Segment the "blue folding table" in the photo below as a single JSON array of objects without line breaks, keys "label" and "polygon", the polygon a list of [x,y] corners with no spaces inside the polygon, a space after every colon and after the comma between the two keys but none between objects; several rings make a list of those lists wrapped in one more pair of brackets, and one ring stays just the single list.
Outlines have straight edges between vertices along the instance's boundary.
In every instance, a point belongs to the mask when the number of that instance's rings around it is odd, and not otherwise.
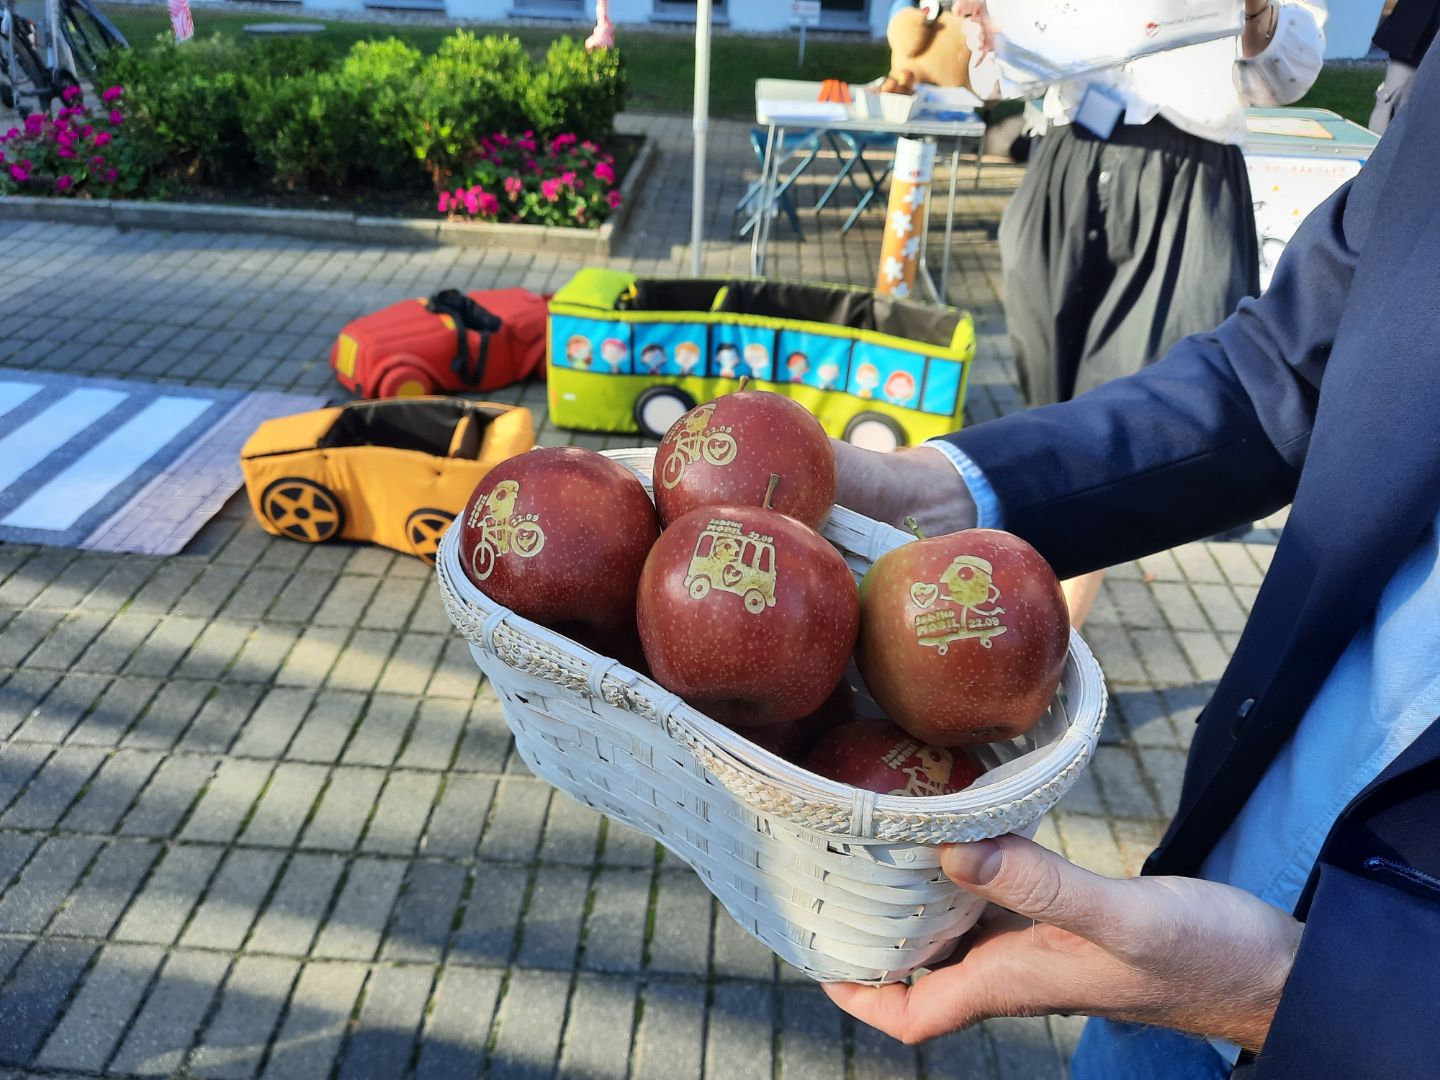
[{"label": "blue folding table", "polygon": [[[801,130],[815,143],[806,145],[812,161],[822,135],[843,133],[855,141],[851,160],[842,165],[842,172],[826,193],[827,198],[857,164],[869,169],[863,158],[865,144],[879,138],[915,137],[952,140],[944,251],[938,288],[929,270],[927,255],[930,214],[927,200],[919,263],[920,279],[932,302],[942,302],[947,293],[959,160],[962,141],[974,139],[976,156],[975,182],[978,186],[986,124],[978,115],[969,114],[957,119],[936,119],[924,116],[903,121],[854,116],[855,109],[840,109],[818,101],[822,84],[798,80],[762,79],[756,82],[757,121],[767,132],[757,188],[750,197],[757,207],[751,230],[751,273],[763,277],[773,211],[781,206],[800,170],[794,170],[782,181],[780,174],[783,163],[794,153],[794,131]],[[888,167],[878,178],[871,172],[872,187],[846,225],[847,230],[889,176]],[[793,201],[785,213],[793,212]]]}]

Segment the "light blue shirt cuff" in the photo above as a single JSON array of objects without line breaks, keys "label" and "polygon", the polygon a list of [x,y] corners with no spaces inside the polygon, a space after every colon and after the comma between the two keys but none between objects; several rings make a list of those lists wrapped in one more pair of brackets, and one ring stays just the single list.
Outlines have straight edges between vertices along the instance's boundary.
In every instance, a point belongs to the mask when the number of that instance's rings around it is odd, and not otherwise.
[{"label": "light blue shirt cuff", "polygon": [[1218,1038],[1213,1037],[1206,1039],[1226,1063],[1233,1067],[1237,1062],[1241,1052],[1241,1047],[1234,1043]]},{"label": "light blue shirt cuff", "polygon": [[952,443],[942,439],[927,440],[925,445],[938,449],[954,464],[968,488],[976,507],[978,528],[1003,529],[1003,518],[998,497],[984,473],[972,459]]}]

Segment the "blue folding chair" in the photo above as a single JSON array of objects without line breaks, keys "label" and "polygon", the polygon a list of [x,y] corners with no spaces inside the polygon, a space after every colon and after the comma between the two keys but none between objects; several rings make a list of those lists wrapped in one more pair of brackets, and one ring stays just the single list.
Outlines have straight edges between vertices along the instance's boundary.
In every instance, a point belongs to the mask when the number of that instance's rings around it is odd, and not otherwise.
[{"label": "blue folding chair", "polygon": [[[789,192],[791,187],[815,159],[820,149],[820,132],[813,130],[783,130],[777,137],[777,144],[773,151],[778,157],[776,168],[777,180],[792,159],[799,158],[798,162],[776,186],[775,197],[797,235],[803,240],[803,232],[795,203]],[[769,130],[765,128],[752,128],[749,133],[750,143],[763,172],[765,168],[765,151]],[[757,179],[750,184],[734,209],[737,216],[761,194],[761,181]],[[743,237],[756,227],[765,208],[759,206],[739,229],[738,235]]]},{"label": "blue folding chair", "polygon": [[[856,197],[857,203],[842,227],[842,234],[847,233],[878,193],[882,193],[893,168],[893,154],[897,141],[896,135],[884,133],[838,131],[825,133],[842,165],[835,177],[818,199],[815,208],[817,212],[823,209],[842,184],[847,180]],[[892,155],[878,177],[864,156],[866,150],[889,151]],[[863,190],[854,175],[858,165],[871,183],[868,190]]]}]

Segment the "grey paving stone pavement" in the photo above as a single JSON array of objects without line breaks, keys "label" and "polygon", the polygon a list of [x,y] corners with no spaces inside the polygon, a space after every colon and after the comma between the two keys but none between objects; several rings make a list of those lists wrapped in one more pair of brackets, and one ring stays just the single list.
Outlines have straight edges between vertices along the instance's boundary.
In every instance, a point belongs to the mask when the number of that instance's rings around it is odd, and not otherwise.
[{"label": "grey paving stone pavement", "polygon": [[[316,1080],[327,1077],[846,1078],[1061,1078],[1081,1022],[1072,1018],[995,1021],[914,1050],[853,1023],[734,923],[690,870],[644,835],[556,795],[514,756],[499,704],[447,622],[427,567],[412,558],[365,546],[307,546],[264,534],[239,495],[177,557],[156,557],[0,545],[0,1066],[56,1076],[163,1076]],[[176,383],[345,396],[328,370],[328,345],[344,321],[441,286],[559,288],[583,262],[538,251],[385,248],[238,234],[175,233],[0,222],[0,365]],[[1281,518],[1236,541],[1193,544],[1112,569],[1085,631],[1110,681],[1112,712],[1095,764],[1040,827],[1038,839],[1101,873],[1134,874],[1174,806],[1193,722],[1254,600]],[[969,424],[1019,409],[1001,313],[996,223],[1020,172],[992,161],[975,189],[962,182],[949,280],[951,298],[975,314],[979,343],[966,401]],[[621,124],[656,137],[661,154],[612,265],[654,275],[688,274],[689,131],[684,117],[627,115]],[[879,211],[842,236],[840,208],[804,216],[803,243],[778,220],[770,274],[869,285],[879,259]],[[743,123],[715,122],[704,259],[709,274],[748,273],[748,244],[733,238],[732,208],[757,170]],[[564,432],[550,424],[541,383],[492,395],[533,409],[540,441],[612,448],[631,439]],[[86,296],[104,320],[73,318],[53,306],[57,287]],[[836,166],[823,158],[794,190],[806,207]]]}]

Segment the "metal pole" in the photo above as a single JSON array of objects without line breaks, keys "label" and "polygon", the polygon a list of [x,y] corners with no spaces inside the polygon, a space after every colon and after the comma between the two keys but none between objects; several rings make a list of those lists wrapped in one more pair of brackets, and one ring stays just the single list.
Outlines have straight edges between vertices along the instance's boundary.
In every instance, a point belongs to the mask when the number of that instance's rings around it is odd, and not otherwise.
[{"label": "metal pole", "polygon": [[948,292],[948,284],[952,255],[952,240],[955,210],[956,186],[959,164],[961,138],[956,134],[950,164],[949,197],[947,210],[939,303],[947,305],[951,303]]},{"label": "metal pole", "polygon": [[706,210],[705,202],[706,154],[708,129],[712,0],[698,0],[696,11],[696,56],[694,90],[694,106],[692,127],[694,139],[691,244],[691,276],[700,277],[703,272],[703,221]]}]

